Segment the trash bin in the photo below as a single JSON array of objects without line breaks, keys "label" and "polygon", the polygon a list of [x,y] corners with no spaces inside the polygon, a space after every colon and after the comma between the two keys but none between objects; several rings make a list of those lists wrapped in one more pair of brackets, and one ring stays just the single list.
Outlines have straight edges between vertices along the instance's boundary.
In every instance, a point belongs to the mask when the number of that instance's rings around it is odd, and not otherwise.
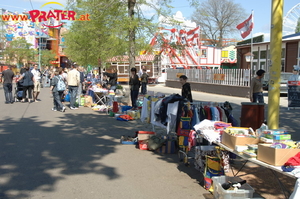
[{"label": "trash bin", "polygon": [[264,108],[265,104],[263,103],[256,103],[246,102],[242,102],[241,105],[242,105],[241,114],[241,119],[240,117],[241,123],[241,127],[250,127],[254,130],[259,129],[262,124],[263,123],[265,118],[264,115]]}]

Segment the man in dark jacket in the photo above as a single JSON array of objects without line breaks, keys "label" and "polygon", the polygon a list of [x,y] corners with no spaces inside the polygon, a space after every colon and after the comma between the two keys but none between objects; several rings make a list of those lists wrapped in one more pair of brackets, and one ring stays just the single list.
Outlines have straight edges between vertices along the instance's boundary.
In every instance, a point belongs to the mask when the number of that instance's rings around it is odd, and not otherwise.
[{"label": "man in dark jacket", "polygon": [[[14,74],[12,70],[11,71],[11,66],[9,66],[8,69],[2,72],[1,82],[3,82],[3,87],[5,95],[5,99],[6,99],[5,103],[7,104],[12,103],[14,102],[12,94],[12,85]],[[3,79],[5,80],[2,80]]]},{"label": "man in dark jacket", "polygon": [[136,103],[138,96],[140,84],[138,74],[137,76],[137,72],[136,68],[131,68],[131,73],[129,81],[130,89],[130,93],[131,97],[132,107],[133,109],[137,109],[137,105]]},{"label": "man in dark jacket", "polygon": [[112,71],[112,73],[110,73],[104,72],[103,75],[107,76],[109,78],[108,85],[110,86],[110,90],[116,90],[117,83],[118,77],[117,73],[117,69],[114,68]]},{"label": "man in dark jacket", "polygon": [[183,75],[182,75],[178,78],[180,78],[180,82],[182,85],[182,97],[187,99],[188,101],[193,102],[192,97],[191,88],[189,83],[187,83],[187,78],[188,80],[187,76]]}]

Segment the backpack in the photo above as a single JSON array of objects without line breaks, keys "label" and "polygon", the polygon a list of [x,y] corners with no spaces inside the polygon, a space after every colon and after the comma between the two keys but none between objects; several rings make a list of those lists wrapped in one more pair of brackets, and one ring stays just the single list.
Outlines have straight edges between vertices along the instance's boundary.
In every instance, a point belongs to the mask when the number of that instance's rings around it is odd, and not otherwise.
[{"label": "backpack", "polygon": [[66,90],[66,86],[62,78],[59,76],[58,78],[58,82],[56,86],[57,87],[57,91],[62,91]]}]

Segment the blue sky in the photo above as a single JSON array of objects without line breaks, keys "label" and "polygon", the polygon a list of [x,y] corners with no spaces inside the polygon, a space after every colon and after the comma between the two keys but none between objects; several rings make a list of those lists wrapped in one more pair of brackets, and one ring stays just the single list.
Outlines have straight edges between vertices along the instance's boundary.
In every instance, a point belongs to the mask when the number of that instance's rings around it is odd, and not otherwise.
[{"label": "blue sky", "polygon": [[[235,3],[239,3],[246,10],[247,14],[244,19],[241,19],[241,23],[245,19],[251,14],[251,10],[254,10],[254,24],[255,22],[253,33],[254,36],[264,33],[265,35],[265,39],[268,40],[269,38],[270,27],[271,17],[271,4],[272,0],[234,0]],[[22,12],[25,8],[28,12],[28,10],[32,10],[32,7],[35,9],[40,9],[41,5],[47,2],[50,2],[50,0],[31,0],[32,6],[31,6],[30,0],[11,0],[9,1],[0,1],[0,7],[11,11],[15,11]],[[174,13],[177,11],[181,11],[186,19],[191,19],[191,15],[195,10],[195,8],[191,7],[188,0],[173,0],[172,4]],[[299,0],[284,0],[284,17],[288,12],[289,10],[299,3]],[[54,0],[57,2],[61,3],[65,5],[67,0]],[[51,7],[61,9],[63,8],[57,5],[51,4]],[[46,6],[43,10],[49,10],[50,6]],[[199,0],[199,2],[203,2],[205,0]]]}]

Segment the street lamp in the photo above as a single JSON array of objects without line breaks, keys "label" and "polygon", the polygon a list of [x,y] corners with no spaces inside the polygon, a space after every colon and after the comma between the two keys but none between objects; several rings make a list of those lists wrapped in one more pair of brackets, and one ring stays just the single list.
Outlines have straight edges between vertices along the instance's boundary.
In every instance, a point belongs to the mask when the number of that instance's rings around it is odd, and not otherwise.
[{"label": "street lamp", "polygon": [[254,55],[250,52],[249,52],[245,54],[245,59],[248,64],[250,62],[253,61]]}]

